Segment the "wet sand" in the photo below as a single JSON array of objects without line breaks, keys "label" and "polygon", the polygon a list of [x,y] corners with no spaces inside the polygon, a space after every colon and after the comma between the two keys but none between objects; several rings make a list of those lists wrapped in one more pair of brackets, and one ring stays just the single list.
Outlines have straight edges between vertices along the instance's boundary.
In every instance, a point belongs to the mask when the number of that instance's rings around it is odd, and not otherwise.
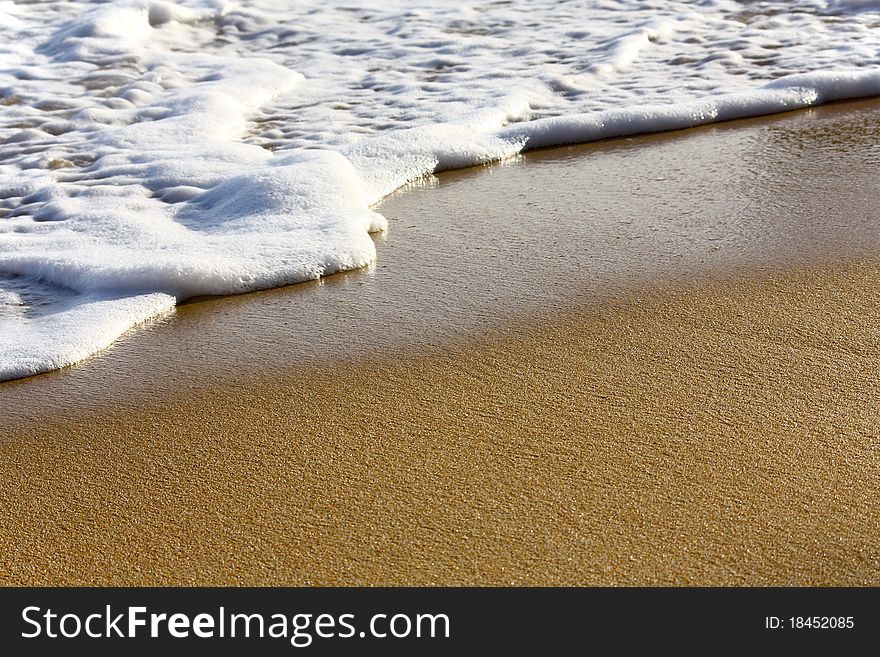
[{"label": "wet sand", "polygon": [[67,370],[0,386],[0,582],[19,584],[880,584],[880,513],[875,502],[880,470],[880,220],[878,183],[880,103],[868,101],[666,135],[535,153],[500,167],[449,173],[391,197],[380,208],[392,223],[374,268],[282,290],[185,304],[172,316],[132,332],[110,350]]}]

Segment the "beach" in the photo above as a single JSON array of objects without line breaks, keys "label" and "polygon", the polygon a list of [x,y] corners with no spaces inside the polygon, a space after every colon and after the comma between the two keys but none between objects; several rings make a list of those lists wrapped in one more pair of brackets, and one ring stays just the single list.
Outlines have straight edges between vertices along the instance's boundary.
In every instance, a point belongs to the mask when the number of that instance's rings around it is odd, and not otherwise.
[{"label": "beach", "polygon": [[3,584],[200,585],[877,585],[880,581],[880,514],[875,503],[880,464],[880,274],[877,170],[880,103],[873,99],[677,132],[530,153],[497,165],[444,173],[397,192],[379,206],[390,225],[377,239],[377,264],[315,282],[235,297],[199,298],[129,332],[112,347],[71,368],[0,385],[0,580]]}]

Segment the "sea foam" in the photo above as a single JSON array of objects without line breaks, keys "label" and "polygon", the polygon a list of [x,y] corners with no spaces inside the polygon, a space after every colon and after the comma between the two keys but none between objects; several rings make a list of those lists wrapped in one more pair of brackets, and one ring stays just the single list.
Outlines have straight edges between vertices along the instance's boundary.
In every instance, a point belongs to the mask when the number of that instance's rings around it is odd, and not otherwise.
[{"label": "sea foam", "polygon": [[499,160],[533,148],[674,129],[794,109],[841,99],[880,95],[880,6],[875,2],[801,0],[794,2],[675,2],[523,0],[462,5],[434,0],[328,3],[123,0],[114,2],[0,3],[0,381],[63,367],[103,348],[134,325],[171,310],[177,302],[196,295],[237,293],[298,282],[370,264],[376,257],[370,233],[386,229],[386,220],[371,207],[393,190],[430,172]]}]

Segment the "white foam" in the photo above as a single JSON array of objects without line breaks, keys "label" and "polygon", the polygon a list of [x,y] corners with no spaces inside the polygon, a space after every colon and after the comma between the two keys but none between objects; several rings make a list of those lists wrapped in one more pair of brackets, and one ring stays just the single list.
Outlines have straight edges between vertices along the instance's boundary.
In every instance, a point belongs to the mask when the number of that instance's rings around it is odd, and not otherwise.
[{"label": "white foam", "polygon": [[602,1],[588,4],[553,0],[478,3],[468,7],[438,0],[351,1],[341,6],[314,2],[124,1],[98,3],[61,1],[22,5],[0,0],[0,348],[0,379],[22,376],[70,364],[107,345],[127,329],[193,295],[234,293],[292,283],[371,263],[376,253],[368,233],[386,229],[386,221],[370,207],[399,186],[433,171],[489,162],[532,148],[688,127],[722,120],[778,112],[846,98],[880,95],[880,19],[876,2],[804,0],[788,3]]},{"label": "white foam", "polygon": [[647,133],[675,130],[728,120],[778,113],[838,100],[880,96],[880,69],[842,72],[823,71],[782,77],[753,91],[718,95],[694,101],[661,105],[647,105],[543,119],[512,125],[500,131],[500,135],[509,139],[523,140],[527,148],[538,148],[563,144],[582,143],[603,139]]},{"label": "white foam", "polygon": [[4,328],[13,332],[15,341],[4,339],[0,347],[0,380],[19,378],[51,371],[77,362],[107,347],[134,326],[171,310],[175,304],[174,297],[159,293],[117,298],[88,295],[72,295],[63,306],[33,319],[24,317],[2,318]]}]

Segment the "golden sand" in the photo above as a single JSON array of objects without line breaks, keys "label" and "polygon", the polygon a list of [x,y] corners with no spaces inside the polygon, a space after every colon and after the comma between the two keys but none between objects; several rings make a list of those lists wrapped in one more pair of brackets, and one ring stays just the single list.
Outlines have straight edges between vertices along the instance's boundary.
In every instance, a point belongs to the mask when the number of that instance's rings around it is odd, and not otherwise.
[{"label": "golden sand", "polygon": [[878,584],[880,400],[880,267],[854,264],[830,270],[788,273],[768,278],[731,280],[584,309],[530,331],[491,337],[429,356],[317,369],[253,386],[195,391],[131,413],[47,419],[2,445],[1,566],[6,583],[209,584]]}]

